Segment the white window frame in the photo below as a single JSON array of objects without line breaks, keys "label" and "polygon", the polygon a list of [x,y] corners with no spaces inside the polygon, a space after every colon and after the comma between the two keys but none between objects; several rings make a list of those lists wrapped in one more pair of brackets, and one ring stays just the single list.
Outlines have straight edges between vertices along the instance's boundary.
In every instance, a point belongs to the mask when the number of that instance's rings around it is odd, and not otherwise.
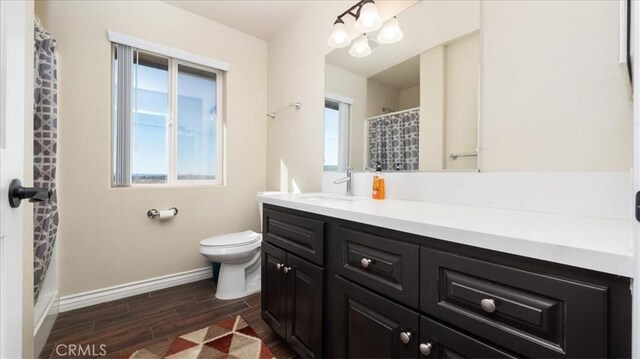
[{"label": "white window frame", "polygon": [[[111,162],[110,166],[111,186],[115,188],[141,188],[176,186],[174,187],[191,186],[220,186],[226,184],[226,120],[223,94],[226,77],[225,70],[229,69],[229,64],[158,44],[109,31],[109,38],[115,48],[116,42],[133,47],[142,52],[150,53],[156,56],[167,58],[168,62],[168,115],[166,120],[167,132],[166,142],[167,146],[167,181],[163,183],[134,183],[124,186],[120,186],[115,183],[113,178],[116,159],[114,152],[115,141],[114,124],[117,114],[112,112],[111,118],[112,123],[111,128]],[[180,65],[216,74],[216,163],[216,178],[211,180],[206,179],[198,180],[179,180],[177,167],[178,137],[178,65]],[[116,70],[112,54],[112,86],[115,90]],[[112,100],[113,104],[117,101],[117,97],[112,89]],[[116,109],[112,104],[112,111]],[[216,64],[219,68],[211,66]]]},{"label": "white window frame", "polygon": [[[325,92],[325,109],[326,107],[326,101],[338,104],[339,118],[339,128],[338,132],[339,136],[338,144],[339,148],[338,153],[338,162],[336,172],[343,172],[346,168],[350,166],[349,160],[350,154],[350,129],[352,118],[351,112],[354,101],[348,97],[328,92]],[[328,172],[334,171],[331,169],[327,169],[323,164],[323,171]],[[323,157],[324,155],[324,148],[323,150]]]},{"label": "white window frame", "polygon": [[[169,156],[168,179],[166,184],[157,184],[160,185],[172,184],[187,185],[224,185],[225,168],[224,157],[226,138],[226,127],[224,117],[223,89],[224,77],[224,72],[213,68],[175,59],[169,58],[170,76],[169,82],[170,92],[170,113],[168,126],[170,139],[168,148],[169,150]],[[216,140],[216,162],[216,178],[213,180],[178,180],[177,160],[178,148],[178,120],[177,116],[178,110],[178,65],[187,66],[216,74]],[[145,184],[134,184],[138,186],[145,186]]]}]

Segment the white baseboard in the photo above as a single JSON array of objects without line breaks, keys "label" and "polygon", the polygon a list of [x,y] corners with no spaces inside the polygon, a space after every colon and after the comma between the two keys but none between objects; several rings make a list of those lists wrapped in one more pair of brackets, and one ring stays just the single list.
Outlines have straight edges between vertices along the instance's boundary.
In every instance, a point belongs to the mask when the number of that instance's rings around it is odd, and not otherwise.
[{"label": "white baseboard", "polygon": [[197,269],[148,279],[81,293],[59,298],[59,311],[64,312],[84,307],[111,301],[135,295],[201,280],[213,277],[211,267]]},{"label": "white baseboard", "polygon": [[39,357],[40,353],[46,343],[58,313],[58,304],[57,291],[50,293],[43,293],[41,292],[34,308],[34,352],[36,353],[36,357]]}]

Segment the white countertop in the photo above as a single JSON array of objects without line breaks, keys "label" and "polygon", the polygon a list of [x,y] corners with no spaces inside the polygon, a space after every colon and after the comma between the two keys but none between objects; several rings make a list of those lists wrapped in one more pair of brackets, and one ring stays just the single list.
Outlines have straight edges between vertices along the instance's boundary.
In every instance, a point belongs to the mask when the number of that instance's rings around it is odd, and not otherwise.
[{"label": "white countertop", "polygon": [[466,206],[390,199],[379,201],[364,197],[348,197],[323,193],[290,194],[274,193],[264,193],[257,196],[259,202],[290,208],[312,213],[391,229],[447,241],[589,269],[627,277],[633,277],[632,233],[630,220],[612,219]]}]

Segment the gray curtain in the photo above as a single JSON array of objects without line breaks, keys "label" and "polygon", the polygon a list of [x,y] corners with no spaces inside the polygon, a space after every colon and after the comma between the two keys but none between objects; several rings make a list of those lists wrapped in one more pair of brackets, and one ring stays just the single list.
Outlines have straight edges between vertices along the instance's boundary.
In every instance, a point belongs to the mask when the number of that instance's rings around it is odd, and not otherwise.
[{"label": "gray curtain", "polygon": [[376,117],[369,120],[368,137],[368,148],[369,168],[375,169],[378,162],[381,166],[383,171],[406,170],[419,170],[419,108],[414,109],[398,112]]},{"label": "gray curtain", "polygon": [[34,186],[52,189],[53,194],[50,200],[45,202],[34,203],[34,300],[37,300],[49,266],[56,238],[58,225],[57,193],[56,186],[57,154],[57,62],[55,51],[56,41],[43,28],[40,22],[36,17],[34,35],[35,57],[34,115],[34,149]]}]

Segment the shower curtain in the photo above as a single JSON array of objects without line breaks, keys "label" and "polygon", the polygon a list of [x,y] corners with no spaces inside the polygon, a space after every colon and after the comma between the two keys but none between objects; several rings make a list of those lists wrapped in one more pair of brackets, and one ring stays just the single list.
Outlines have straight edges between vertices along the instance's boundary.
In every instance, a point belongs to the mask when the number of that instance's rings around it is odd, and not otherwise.
[{"label": "shower curtain", "polygon": [[369,168],[375,169],[378,162],[384,171],[405,170],[419,170],[419,108],[409,110],[397,112],[369,119],[368,138],[368,164]]},{"label": "shower curtain", "polygon": [[49,201],[34,203],[34,301],[37,300],[49,266],[57,233],[58,219],[56,181],[57,155],[57,61],[55,52],[56,42],[44,29],[37,17],[35,23],[34,40],[35,54],[34,63],[35,79],[34,90],[34,123],[33,144],[34,186],[52,189],[53,193]]}]

